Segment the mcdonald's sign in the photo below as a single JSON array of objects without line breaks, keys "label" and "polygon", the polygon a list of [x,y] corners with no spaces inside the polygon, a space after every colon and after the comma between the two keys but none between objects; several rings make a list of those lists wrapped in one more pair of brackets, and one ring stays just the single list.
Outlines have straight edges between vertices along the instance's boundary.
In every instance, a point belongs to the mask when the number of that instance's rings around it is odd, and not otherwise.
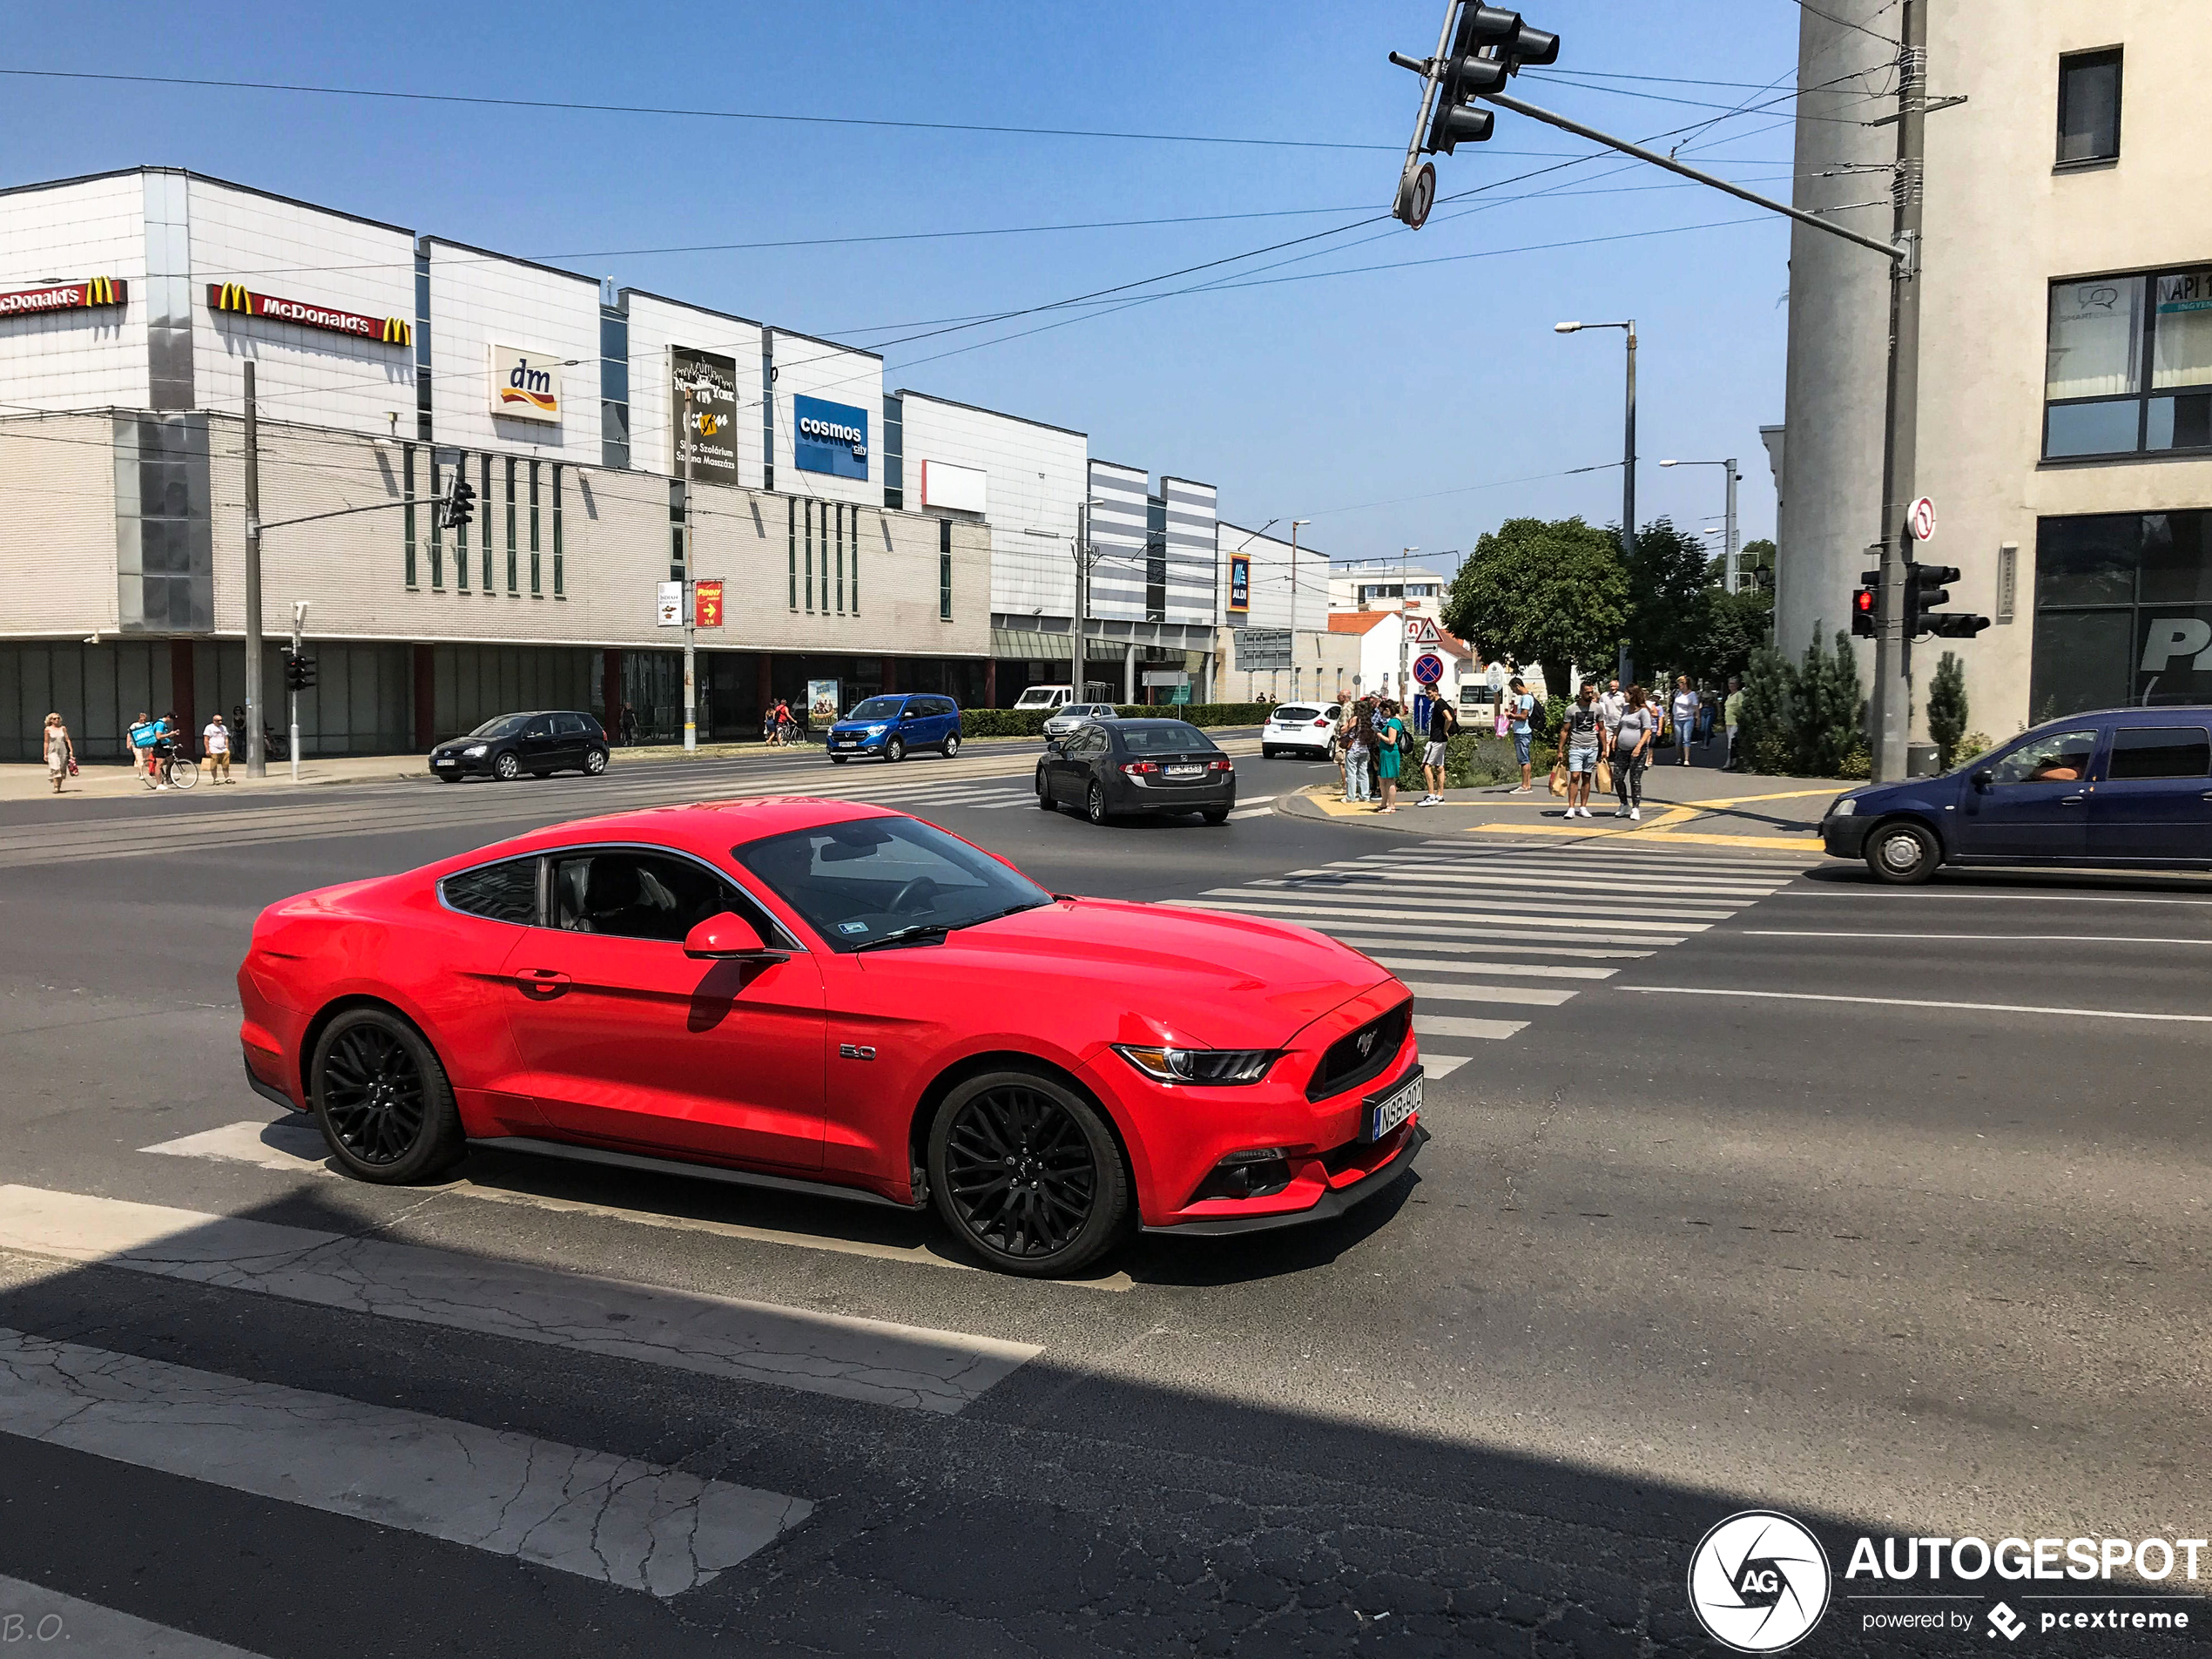
[{"label": "mcdonald's sign", "polygon": [[405,346],[412,345],[412,324],[398,315],[381,319],[253,292],[242,284],[233,282],[209,285],[209,302],[212,309],[276,320],[373,341]]},{"label": "mcdonald's sign", "polygon": [[25,290],[0,293],[0,318],[46,312],[98,307],[119,307],[126,304],[127,284],[122,280],[102,275]]}]

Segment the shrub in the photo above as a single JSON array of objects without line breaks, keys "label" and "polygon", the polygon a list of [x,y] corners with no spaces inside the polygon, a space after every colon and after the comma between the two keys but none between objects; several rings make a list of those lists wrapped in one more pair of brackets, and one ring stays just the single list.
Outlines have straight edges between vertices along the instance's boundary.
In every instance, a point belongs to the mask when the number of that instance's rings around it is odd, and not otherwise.
[{"label": "shrub", "polygon": [[[1512,738],[1498,738],[1493,732],[1462,732],[1447,742],[1446,756],[1446,786],[1461,789],[1519,783],[1520,771]],[[1552,745],[1539,741],[1532,745],[1531,758],[1534,775],[1548,774],[1557,755]]]},{"label": "shrub", "polygon": [[1957,764],[1956,752],[1967,729],[1969,711],[1962,661],[1957,654],[1946,650],[1930,682],[1925,716],[1930,736],[1938,748],[1939,769],[1947,772]]},{"label": "shrub", "polygon": [[1796,667],[1770,648],[1755,651],[1745,673],[1737,750],[1739,762],[1755,773],[1831,778],[1866,777],[1871,772],[1865,727],[1865,703],[1848,635],[1838,632],[1832,654],[1816,638]]},{"label": "shrub", "polygon": [[1963,735],[1955,745],[1949,765],[1953,767],[1965,765],[1984,754],[1993,746],[1993,740],[1987,734],[1979,732],[1971,732]]}]

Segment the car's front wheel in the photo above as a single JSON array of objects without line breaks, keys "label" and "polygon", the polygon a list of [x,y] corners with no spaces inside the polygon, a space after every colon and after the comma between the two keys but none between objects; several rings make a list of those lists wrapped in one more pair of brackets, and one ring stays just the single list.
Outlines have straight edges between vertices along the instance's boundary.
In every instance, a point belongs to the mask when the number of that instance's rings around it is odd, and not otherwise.
[{"label": "car's front wheel", "polygon": [[939,1212],[954,1232],[989,1265],[1003,1272],[1034,1277],[1062,1277],[1088,1265],[1118,1242],[1127,1226],[1130,1210],[1130,1180],[1116,1142],[1098,1109],[1072,1089],[1039,1073],[1009,1070],[974,1076],[948,1093],[933,1121],[927,1148],[928,1177]]},{"label": "car's front wheel", "polygon": [[1055,810],[1055,803],[1052,798],[1047,775],[1041,767],[1037,772],[1035,779],[1037,805],[1041,810],[1051,812]]},{"label": "car's front wheel", "polygon": [[459,1158],[463,1149],[463,1133],[449,1081],[431,1045],[413,1027],[386,1008],[366,1007],[347,1010],[331,1022],[317,1041],[308,1068],[309,1103],[336,1160],[347,1175],[375,1184],[406,1184],[431,1177]]},{"label": "car's front wheel", "polygon": [[1876,879],[1892,885],[1919,885],[1930,880],[1940,862],[1940,850],[1933,834],[1924,826],[1905,819],[1878,826],[1867,841],[1866,860]]},{"label": "car's front wheel", "polygon": [[517,756],[510,751],[499,754],[494,764],[493,770],[496,778],[502,781],[511,782],[519,777],[522,768]]}]

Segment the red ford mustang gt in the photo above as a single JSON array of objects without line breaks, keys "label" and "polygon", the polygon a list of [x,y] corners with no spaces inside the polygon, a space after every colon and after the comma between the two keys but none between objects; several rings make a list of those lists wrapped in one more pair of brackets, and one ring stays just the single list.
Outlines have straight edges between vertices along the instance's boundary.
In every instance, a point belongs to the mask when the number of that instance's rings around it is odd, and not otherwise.
[{"label": "red ford mustang gt", "polygon": [[757,799],[644,811],[564,825],[395,876],[305,893],[262,913],[239,974],[246,1072],[257,1092],[316,1116],[341,1168],[369,1182],[405,1183],[435,1176],[474,1142],[921,1208],[928,1204],[985,1261],[1010,1273],[1064,1275],[1096,1259],[1135,1226],[1184,1233],[1239,1232],[1336,1214],[1397,1180],[1426,1140],[1409,990],[1366,956],[1305,929],[1251,918],[1046,894],[1007,863],[931,824],[865,804],[826,799]]}]

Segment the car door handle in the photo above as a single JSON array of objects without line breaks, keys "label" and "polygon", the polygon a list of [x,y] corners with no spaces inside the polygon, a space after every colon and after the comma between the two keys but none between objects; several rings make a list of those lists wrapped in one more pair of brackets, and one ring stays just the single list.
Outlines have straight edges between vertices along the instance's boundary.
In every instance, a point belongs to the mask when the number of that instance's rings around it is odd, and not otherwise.
[{"label": "car door handle", "polygon": [[545,1000],[559,996],[570,988],[572,981],[568,974],[548,968],[534,968],[518,973],[516,976],[516,984],[527,995]]},{"label": "car door handle", "polygon": [[2086,795],[2080,794],[2071,794],[2060,798],[2058,805],[2074,805],[2083,804],[2087,799]]}]

